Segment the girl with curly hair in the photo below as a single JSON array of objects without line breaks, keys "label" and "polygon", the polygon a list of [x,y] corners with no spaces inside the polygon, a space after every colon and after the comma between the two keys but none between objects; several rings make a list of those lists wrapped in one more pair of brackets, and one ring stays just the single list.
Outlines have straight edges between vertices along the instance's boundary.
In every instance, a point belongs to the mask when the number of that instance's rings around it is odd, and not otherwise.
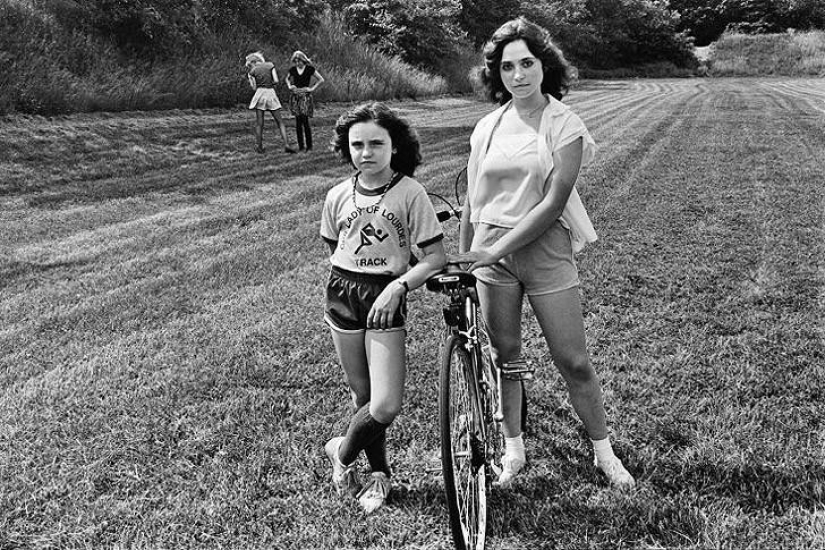
[{"label": "girl with curly hair", "polygon": [[[339,493],[355,495],[368,514],[383,505],[390,491],[391,472],[386,455],[386,431],[401,410],[406,372],[406,296],[446,264],[441,226],[425,189],[412,176],[421,159],[418,137],[407,122],[382,103],[367,103],[351,109],[338,118],[332,148],[357,171],[328,192],[323,208],[320,235],[329,244],[331,269],[326,292],[325,319],[330,328],[337,355],[346,377],[355,411],[344,435],[331,438],[324,447],[332,465],[332,480]],[[355,462],[362,450],[372,470],[367,483],[362,489]],[[424,254],[419,262],[410,269],[411,249],[414,244]]]},{"label": "girl with curly hair", "polygon": [[521,323],[523,300],[527,297],[550,350],[553,362],[565,381],[570,399],[593,444],[595,466],[617,487],[632,487],[636,481],[613,451],[608,433],[600,381],[588,357],[579,291],[579,279],[574,254],[587,243],[596,240],[596,234],[575,187],[580,168],[592,160],[596,145],[581,119],[560,101],[574,77],[574,70],[543,28],[521,17],[503,24],[486,44],[480,77],[489,97],[501,106],[478,122],[471,137],[471,152],[468,164],[468,196],[463,209],[460,228],[459,259],[470,264],[469,269],[477,276],[481,310],[489,330],[494,360],[504,373],[503,394],[505,449],[499,483],[509,484],[526,464],[521,417],[524,392],[520,381],[506,374],[508,370],[523,370]]}]

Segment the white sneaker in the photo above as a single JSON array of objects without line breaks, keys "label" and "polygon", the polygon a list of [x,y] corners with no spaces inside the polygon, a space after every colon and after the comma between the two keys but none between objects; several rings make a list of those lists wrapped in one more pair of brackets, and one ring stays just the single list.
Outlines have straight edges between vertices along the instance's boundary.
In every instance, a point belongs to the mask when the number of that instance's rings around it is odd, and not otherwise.
[{"label": "white sneaker", "polygon": [[594,464],[608,479],[610,484],[614,487],[620,489],[632,489],[635,485],[635,480],[632,475],[628,472],[619,458],[614,456],[613,458],[603,463],[594,458]]},{"label": "white sneaker", "polygon": [[325,445],[325,451],[333,466],[332,481],[336,488],[338,494],[343,495],[348,494],[352,496],[357,495],[361,488],[359,477],[354,463],[348,466],[343,464],[340,460],[339,455],[339,448],[345,437],[339,436],[331,439]]},{"label": "white sneaker", "polygon": [[503,487],[511,484],[514,479],[520,471],[526,464],[526,458],[504,454],[501,459],[502,469],[496,484]]},{"label": "white sneaker", "polygon": [[362,490],[358,498],[360,504],[367,514],[372,513],[383,505],[389,495],[391,487],[390,479],[382,472],[372,472],[370,480]]}]

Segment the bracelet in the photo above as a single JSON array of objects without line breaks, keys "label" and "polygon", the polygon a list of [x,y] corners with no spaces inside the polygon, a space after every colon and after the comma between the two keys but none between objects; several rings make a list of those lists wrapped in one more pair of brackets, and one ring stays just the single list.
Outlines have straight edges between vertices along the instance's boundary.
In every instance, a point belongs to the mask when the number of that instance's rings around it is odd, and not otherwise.
[{"label": "bracelet", "polygon": [[395,280],[397,282],[403,286],[405,290],[405,292],[409,293],[410,289],[409,285],[408,285],[407,281],[400,278],[399,278]]}]

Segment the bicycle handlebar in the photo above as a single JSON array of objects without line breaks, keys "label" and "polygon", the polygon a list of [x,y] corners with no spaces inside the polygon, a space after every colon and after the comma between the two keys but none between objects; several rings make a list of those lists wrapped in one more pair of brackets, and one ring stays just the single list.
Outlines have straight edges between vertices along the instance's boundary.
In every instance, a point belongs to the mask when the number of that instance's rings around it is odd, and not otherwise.
[{"label": "bicycle handlebar", "polygon": [[448,220],[452,217],[460,220],[461,216],[461,212],[457,210],[444,210],[436,212],[437,218],[439,222],[444,222]]}]

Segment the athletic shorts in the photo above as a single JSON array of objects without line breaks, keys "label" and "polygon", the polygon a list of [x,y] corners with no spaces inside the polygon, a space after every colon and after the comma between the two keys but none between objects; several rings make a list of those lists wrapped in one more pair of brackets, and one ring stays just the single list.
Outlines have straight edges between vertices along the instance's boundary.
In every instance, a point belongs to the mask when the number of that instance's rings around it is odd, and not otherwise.
[{"label": "athletic shorts", "polygon": [[[378,275],[353,272],[334,266],[331,270],[326,292],[326,299],[324,319],[333,329],[342,332],[355,332],[367,330],[367,316],[374,302],[388,284],[397,278],[392,275]],[[390,328],[386,329],[369,329],[372,330],[397,330],[404,329],[407,315],[407,304],[405,296],[394,315]]]},{"label": "athletic shorts", "polygon": [[[557,221],[542,235],[521,249],[502,258],[497,264],[476,269],[474,273],[479,281],[490,286],[521,286],[527,296],[535,296],[557,292],[579,286],[578,270],[575,263],[569,231]],[[512,229],[478,222],[474,228],[473,249],[489,248]]]}]

